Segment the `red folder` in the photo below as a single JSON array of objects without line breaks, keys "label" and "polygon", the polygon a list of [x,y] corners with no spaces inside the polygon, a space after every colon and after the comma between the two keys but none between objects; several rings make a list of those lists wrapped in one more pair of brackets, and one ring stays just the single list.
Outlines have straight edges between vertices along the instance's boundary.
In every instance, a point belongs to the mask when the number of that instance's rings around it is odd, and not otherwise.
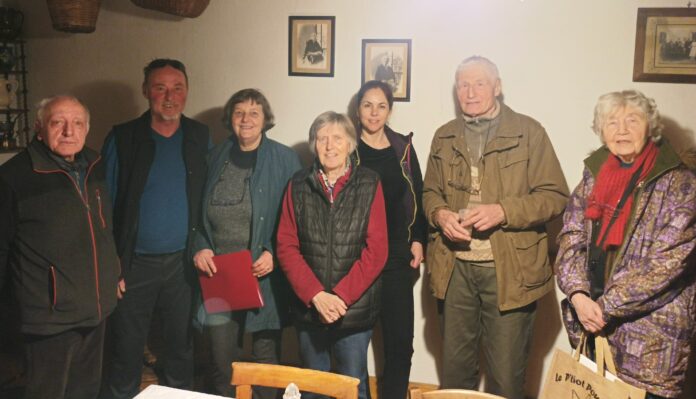
[{"label": "red folder", "polygon": [[211,278],[204,274],[198,275],[202,291],[205,309],[209,313],[215,313],[239,310],[260,308],[264,305],[257,278],[252,275],[252,258],[249,250],[245,250],[216,256],[212,258],[218,271]]}]

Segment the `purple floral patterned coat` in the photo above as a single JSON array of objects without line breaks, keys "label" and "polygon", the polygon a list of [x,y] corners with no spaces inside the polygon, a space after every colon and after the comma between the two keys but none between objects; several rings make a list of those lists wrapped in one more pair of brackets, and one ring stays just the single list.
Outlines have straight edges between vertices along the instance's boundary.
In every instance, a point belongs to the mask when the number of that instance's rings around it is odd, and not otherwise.
[{"label": "purple floral patterned coat", "polygon": [[[614,354],[619,375],[625,381],[660,396],[677,397],[681,392],[687,366],[696,318],[696,266],[692,252],[696,244],[696,175],[684,165],[668,143],[663,140],[653,169],[643,182],[639,182],[634,199],[634,207],[626,228],[626,235],[614,261],[612,272],[605,284],[604,292],[597,301],[609,323],[605,330]],[[604,161],[612,154],[603,146],[585,160],[585,168],[582,180],[571,196],[564,215],[564,226],[559,236],[560,247],[556,262],[558,287],[567,295],[579,291],[590,293],[589,271],[586,260],[591,232],[591,222],[584,217],[586,200],[593,187],[594,179]],[[566,298],[563,304],[563,317],[572,345],[577,346],[582,327]]]}]

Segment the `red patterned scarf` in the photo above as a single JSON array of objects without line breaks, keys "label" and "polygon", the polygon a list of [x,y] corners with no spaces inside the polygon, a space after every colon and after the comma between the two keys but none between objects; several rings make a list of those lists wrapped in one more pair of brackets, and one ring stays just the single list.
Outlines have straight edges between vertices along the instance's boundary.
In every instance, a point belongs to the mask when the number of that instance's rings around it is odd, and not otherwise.
[{"label": "red patterned scarf", "polygon": [[592,191],[588,198],[588,204],[584,215],[592,220],[601,220],[601,229],[595,244],[599,245],[606,234],[602,249],[606,250],[611,246],[617,247],[621,245],[629,215],[632,208],[633,195],[629,195],[624,205],[618,214],[616,219],[607,232],[607,228],[617,205],[624,193],[634,173],[643,165],[638,181],[642,181],[653,168],[658,151],[656,145],[650,140],[642,152],[629,167],[623,165],[618,157],[610,155],[600,168]]}]

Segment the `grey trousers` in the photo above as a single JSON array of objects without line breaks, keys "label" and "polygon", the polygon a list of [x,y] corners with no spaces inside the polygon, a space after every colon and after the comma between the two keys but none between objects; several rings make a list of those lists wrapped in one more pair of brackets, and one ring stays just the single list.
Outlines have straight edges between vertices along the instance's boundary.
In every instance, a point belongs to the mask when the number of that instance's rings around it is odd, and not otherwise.
[{"label": "grey trousers", "polygon": [[[230,384],[232,371],[231,362],[243,360],[243,344],[245,311],[238,311],[207,315],[207,325],[205,329],[210,339],[213,370],[212,377],[215,394],[230,397],[235,397],[235,390]],[[259,363],[279,364],[282,330],[263,330],[252,333],[252,361]],[[272,399],[276,397],[277,389],[269,388],[253,387],[253,395],[254,399]]]},{"label": "grey trousers", "polygon": [[479,383],[479,351],[483,352],[486,365],[486,391],[512,399],[523,399],[526,368],[536,309],[535,303],[514,310],[502,312],[498,310],[497,297],[496,272],[504,270],[504,266],[487,267],[457,259],[444,302],[444,319],[443,370],[442,388],[478,389]]}]

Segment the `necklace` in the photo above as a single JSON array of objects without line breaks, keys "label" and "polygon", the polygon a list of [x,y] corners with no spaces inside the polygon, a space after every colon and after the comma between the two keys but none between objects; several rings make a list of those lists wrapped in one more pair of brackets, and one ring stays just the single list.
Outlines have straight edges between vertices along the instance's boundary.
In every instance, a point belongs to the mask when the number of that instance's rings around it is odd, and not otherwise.
[{"label": "necklace", "polygon": [[487,120],[488,124],[484,135],[482,131],[480,132],[472,128],[472,126],[477,125],[483,121],[477,119],[473,121],[467,122],[465,126],[466,131],[470,132],[469,136],[477,135],[478,143],[478,151],[476,159],[472,155],[472,146],[470,143],[471,140],[467,140],[467,148],[469,152],[471,173],[471,189],[475,195],[480,194],[481,186],[484,174],[483,171],[484,167],[483,160],[486,146],[490,137],[490,133],[492,125],[492,119]]}]

